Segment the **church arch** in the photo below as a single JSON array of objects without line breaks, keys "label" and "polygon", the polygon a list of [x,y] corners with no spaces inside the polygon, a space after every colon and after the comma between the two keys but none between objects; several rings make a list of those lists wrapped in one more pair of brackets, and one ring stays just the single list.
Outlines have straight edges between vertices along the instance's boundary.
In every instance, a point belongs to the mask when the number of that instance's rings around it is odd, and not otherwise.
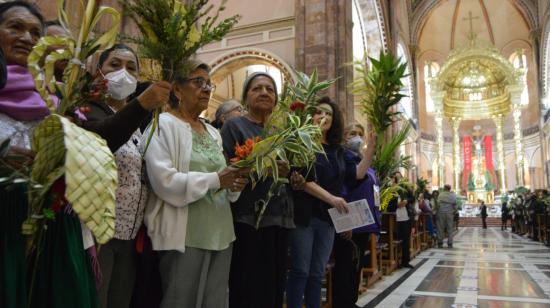
[{"label": "church arch", "polygon": [[292,80],[295,78],[293,69],[284,60],[268,51],[258,48],[242,48],[231,51],[220,56],[209,63],[212,69],[210,74],[212,81],[217,87],[212,96],[208,109],[203,114],[204,117],[212,118],[218,106],[225,100],[232,99],[241,100],[242,84],[244,80],[251,72],[258,71],[264,71],[269,73],[275,80],[280,93],[282,90],[282,86],[286,80]]}]

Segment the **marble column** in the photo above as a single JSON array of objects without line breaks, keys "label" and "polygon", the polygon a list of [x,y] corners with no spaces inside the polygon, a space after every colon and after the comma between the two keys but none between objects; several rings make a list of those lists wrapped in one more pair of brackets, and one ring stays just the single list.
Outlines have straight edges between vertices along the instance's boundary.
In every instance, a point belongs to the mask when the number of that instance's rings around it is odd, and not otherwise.
[{"label": "marble column", "polygon": [[513,104],[514,131],[514,139],[516,159],[516,168],[517,182],[517,186],[525,186],[524,161],[524,155],[522,138],[521,121],[521,110],[519,104]]},{"label": "marble column", "polygon": [[452,121],[453,131],[453,158],[454,180],[454,188],[456,192],[461,192],[460,185],[460,166],[461,168],[460,159],[460,146],[459,127],[461,122],[461,118],[457,117],[453,117]]},{"label": "marble column", "polygon": [[498,166],[500,173],[500,189],[501,193],[505,193],[507,191],[506,180],[505,154],[504,150],[503,123],[503,118],[501,115],[496,118],[496,123],[497,129],[496,133]]},{"label": "marble column", "polygon": [[441,109],[436,111],[435,121],[436,123],[436,131],[437,153],[438,177],[438,182],[439,180],[438,186],[442,188],[445,184],[445,177],[444,154],[444,142],[442,122],[443,120],[443,114]]},{"label": "marble column", "polygon": [[500,175],[500,189],[501,195],[507,191],[506,184],[506,177],[505,179],[506,174],[505,170],[504,153],[503,127],[503,116],[498,114],[494,119],[496,126],[496,134],[497,150],[498,168]]}]

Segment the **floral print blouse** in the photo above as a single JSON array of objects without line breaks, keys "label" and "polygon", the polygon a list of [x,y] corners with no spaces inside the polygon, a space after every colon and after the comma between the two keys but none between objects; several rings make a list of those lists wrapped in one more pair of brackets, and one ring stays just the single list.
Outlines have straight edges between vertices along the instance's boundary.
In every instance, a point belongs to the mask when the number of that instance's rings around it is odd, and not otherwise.
[{"label": "floral print blouse", "polygon": [[135,238],[143,222],[144,212],[147,200],[148,192],[147,186],[144,182],[144,166],[142,157],[139,150],[141,134],[138,130],[131,136],[129,140],[114,153],[118,171],[118,177],[119,181],[116,193],[116,210],[115,233],[114,237],[121,240],[131,240]]}]

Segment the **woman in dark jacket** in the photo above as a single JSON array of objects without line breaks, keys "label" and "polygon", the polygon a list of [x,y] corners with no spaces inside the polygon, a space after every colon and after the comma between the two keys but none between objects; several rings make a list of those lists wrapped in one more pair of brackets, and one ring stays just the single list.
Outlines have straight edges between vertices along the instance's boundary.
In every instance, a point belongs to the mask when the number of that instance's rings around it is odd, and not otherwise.
[{"label": "woman in dark jacket", "polygon": [[305,184],[304,193],[296,193],[295,203],[300,205],[295,207],[295,217],[296,229],[291,231],[290,240],[290,252],[292,262],[287,284],[287,304],[289,308],[297,308],[302,307],[302,299],[305,294],[305,303],[308,308],[320,307],[321,299],[321,283],[334,241],[335,231],[327,210],[332,207],[341,212],[345,212],[349,210],[346,200],[341,197],[344,185],[354,186],[356,181],[364,178],[368,170],[370,163],[369,155],[365,155],[358,164],[345,154],[345,150],[341,144],[343,137],[343,120],[339,107],[326,96],[319,100],[316,112],[313,117],[313,122],[320,125],[322,133],[322,142],[326,155],[321,154],[317,155],[315,166],[316,182],[309,181]]}]

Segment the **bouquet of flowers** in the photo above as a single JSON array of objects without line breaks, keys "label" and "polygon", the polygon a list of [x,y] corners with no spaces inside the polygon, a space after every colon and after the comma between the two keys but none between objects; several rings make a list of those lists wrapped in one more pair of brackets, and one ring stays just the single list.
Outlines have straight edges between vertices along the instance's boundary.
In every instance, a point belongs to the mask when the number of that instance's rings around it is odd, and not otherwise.
[{"label": "bouquet of flowers", "polygon": [[[152,62],[152,79],[161,79],[172,83],[180,76],[186,76],[191,68],[188,61],[200,47],[212,42],[221,40],[233,27],[239,19],[238,15],[225,19],[218,23],[219,13],[225,9],[224,0],[213,16],[207,16],[215,6],[208,4],[208,0],[192,0],[189,5],[185,5],[179,0],[119,0],[120,4],[137,26],[141,33],[141,37],[126,37],[127,40],[138,45],[138,51],[142,57]],[[161,109],[154,112],[151,134],[158,128],[158,119]],[[146,151],[152,136],[150,134],[145,146]]]},{"label": "bouquet of flowers", "polygon": [[[29,70],[33,76],[38,91],[47,104],[51,114],[36,127],[32,140],[32,149],[36,154],[31,170],[30,180],[33,184],[29,192],[30,211],[29,217],[23,225],[23,232],[29,235],[34,234],[40,241],[41,229],[36,227],[39,222],[45,223],[43,218],[53,218],[53,212],[60,210],[62,205],[69,203],[80,219],[92,232],[99,243],[105,243],[111,239],[114,234],[115,224],[115,192],[117,185],[117,171],[113,156],[105,141],[96,135],[77,126],[67,116],[73,116],[80,103],[86,100],[90,93],[82,90],[89,86],[91,78],[86,72],[84,64],[88,58],[99,50],[109,48],[115,42],[121,15],[111,7],[100,6],[96,0],[88,0],[86,4],[81,3],[82,24],[71,25],[65,7],[65,0],[57,0],[57,11],[60,24],[67,33],[67,37],[42,37],[29,56],[28,63]],[[105,17],[111,17],[111,29],[103,34],[95,36],[91,33],[100,20]],[[61,83],[56,82],[54,76],[54,65],[56,61],[68,61]],[[62,196],[52,201],[49,208],[45,207],[47,197],[53,194]],[[55,104],[49,93],[55,93],[60,103]],[[79,29],[77,34],[70,29]]]},{"label": "bouquet of flowers", "polygon": [[296,82],[286,84],[281,98],[264,127],[266,138],[262,140],[247,140],[244,146],[236,145],[236,152],[239,159],[232,165],[241,168],[251,168],[250,175],[253,188],[258,181],[263,181],[271,177],[273,181],[267,196],[255,204],[256,212],[256,228],[258,228],[268,204],[281,184],[288,183],[288,179],[279,176],[277,160],[284,161],[290,168],[305,169],[308,173],[314,166],[316,154],[324,152],[321,142],[321,132],[319,126],[312,123],[312,115],[316,104],[318,92],[326,89],[336,80],[330,80],[319,82],[316,70],[309,76],[300,72],[296,72]]}]

